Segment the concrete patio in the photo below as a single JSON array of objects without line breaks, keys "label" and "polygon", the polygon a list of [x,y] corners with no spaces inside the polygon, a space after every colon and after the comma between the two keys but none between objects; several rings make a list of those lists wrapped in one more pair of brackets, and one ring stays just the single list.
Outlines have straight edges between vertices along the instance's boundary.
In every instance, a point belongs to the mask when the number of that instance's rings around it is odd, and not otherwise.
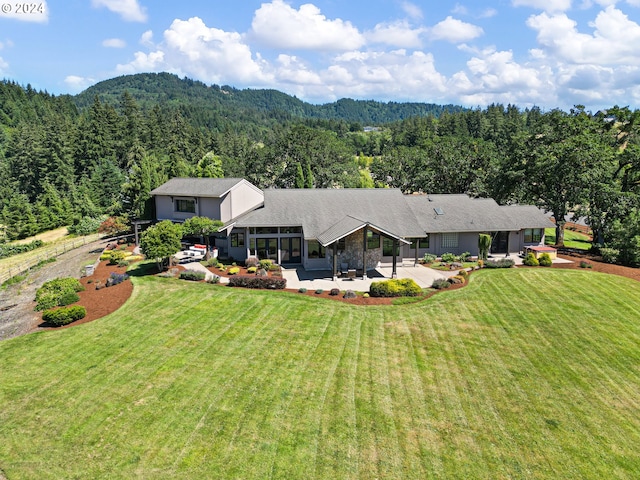
[{"label": "concrete patio", "polygon": [[[372,282],[390,279],[392,275],[392,268],[382,266],[367,272],[368,277],[364,280],[361,276],[354,279],[343,278],[333,279],[332,272],[328,270],[314,271],[306,271],[302,267],[282,269],[283,276],[287,281],[287,288],[292,289],[306,288],[310,290],[322,289],[326,291],[336,287],[341,290],[368,291]],[[439,271],[419,265],[409,267],[397,266],[397,278],[412,278],[422,288],[429,288],[435,279],[444,279],[457,273],[457,271],[448,272]]]}]

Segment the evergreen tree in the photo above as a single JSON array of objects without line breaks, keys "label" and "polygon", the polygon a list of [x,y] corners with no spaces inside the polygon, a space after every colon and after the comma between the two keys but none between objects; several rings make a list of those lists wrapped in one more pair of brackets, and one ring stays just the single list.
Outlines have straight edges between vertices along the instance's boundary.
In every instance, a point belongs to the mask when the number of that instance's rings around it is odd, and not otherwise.
[{"label": "evergreen tree", "polygon": [[295,188],[299,189],[304,188],[305,188],[305,180],[302,166],[301,166],[300,162],[296,162],[296,167]]},{"label": "evergreen tree", "polygon": [[33,214],[33,209],[28,197],[24,194],[17,194],[12,197],[2,211],[2,216],[6,237],[10,240],[21,239],[38,233],[37,217]]}]

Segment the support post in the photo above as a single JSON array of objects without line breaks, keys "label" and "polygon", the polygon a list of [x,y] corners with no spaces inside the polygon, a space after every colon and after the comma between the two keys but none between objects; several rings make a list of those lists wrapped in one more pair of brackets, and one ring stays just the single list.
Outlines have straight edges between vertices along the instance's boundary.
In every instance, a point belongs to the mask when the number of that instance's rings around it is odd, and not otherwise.
[{"label": "support post", "polygon": [[507,231],[506,234],[507,234],[506,247],[506,253],[505,257],[510,257],[509,243],[510,233],[512,232]]},{"label": "support post", "polygon": [[421,239],[417,238],[415,240],[415,252],[414,267],[417,267],[418,263],[418,256],[419,258],[418,252],[419,244],[420,240]]},{"label": "support post", "polygon": [[397,255],[398,241],[395,237],[393,240],[393,250],[392,271],[392,278],[397,278]]},{"label": "support post", "polygon": [[367,236],[368,228],[365,224],[365,226],[363,229],[363,279],[367,279],[366,259],[367,243]]},{"label": "support post", "polygon": [[333,280],[337,282],[337,267],[338,269],[337,260],[337,246],[338,242],[337,241],[333,243]]}]

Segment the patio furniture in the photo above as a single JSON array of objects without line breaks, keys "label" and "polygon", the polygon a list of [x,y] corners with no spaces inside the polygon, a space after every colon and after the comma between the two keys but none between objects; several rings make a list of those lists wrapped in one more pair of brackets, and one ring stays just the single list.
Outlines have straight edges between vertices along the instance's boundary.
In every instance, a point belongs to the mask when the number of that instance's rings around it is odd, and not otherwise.
[{"label": "patio furniture", "polygon": [[355,280],[356,276],[356,269],[348,269],[347,273],[347,277],[351,280]]},{"label": "patio furniture", "polygon": [[341,267],[340,272],[342,277],[346,277],[348,274],[348,263],[344,262],[346,263],[341,263]]}]

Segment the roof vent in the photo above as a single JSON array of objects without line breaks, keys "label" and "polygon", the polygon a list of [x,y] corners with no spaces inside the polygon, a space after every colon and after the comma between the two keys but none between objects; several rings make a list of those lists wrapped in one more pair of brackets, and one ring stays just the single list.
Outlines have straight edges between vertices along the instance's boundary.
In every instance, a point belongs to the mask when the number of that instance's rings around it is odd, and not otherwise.
[{"label": "roof vent", "polygon": [[441,207],[435,207],[434,210],[437,215],[444,215],[445,212],[444,211]]}]

